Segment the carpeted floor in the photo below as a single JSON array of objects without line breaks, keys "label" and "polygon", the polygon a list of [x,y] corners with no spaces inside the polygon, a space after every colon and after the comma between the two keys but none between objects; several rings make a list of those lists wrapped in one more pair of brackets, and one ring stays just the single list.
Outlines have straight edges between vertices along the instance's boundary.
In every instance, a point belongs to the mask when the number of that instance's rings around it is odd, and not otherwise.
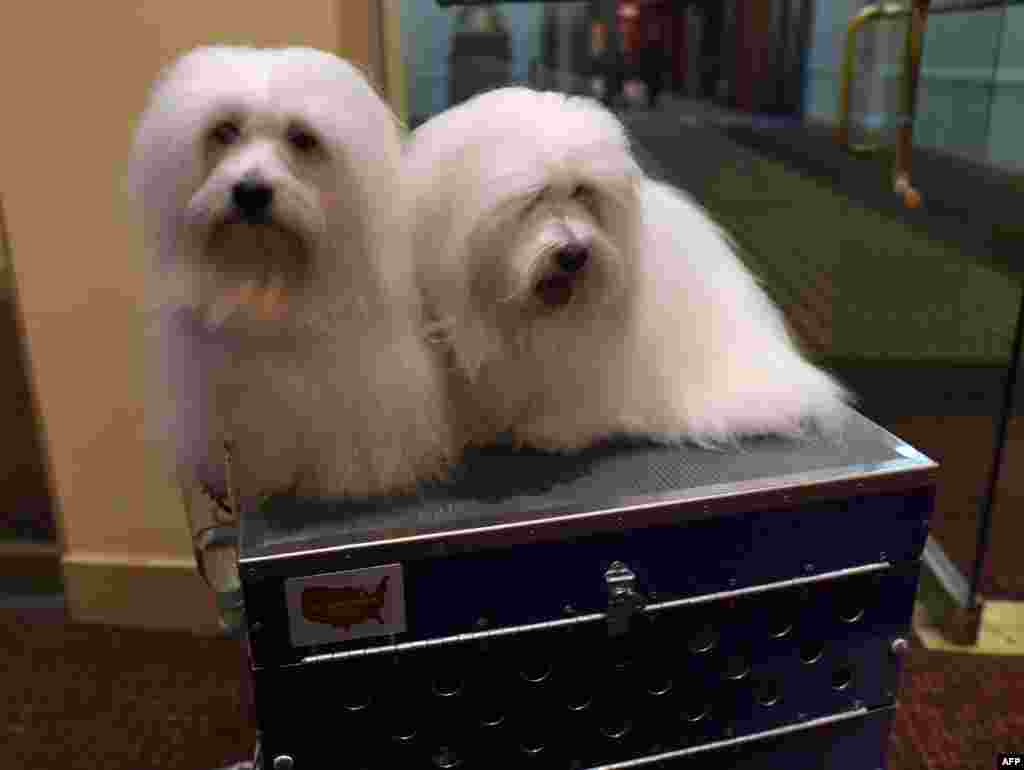
[{"label": "carpeted floor", "polygon": [[910,656],[902,684],[901,705],[890,742],[890,770],[987,770],[995,767],[997,754],[1020,750],[1024,737],[1024,657],[989,657],[938,653],[915,649]]},{"label": "carpeted floor", "polygon": [[3,766],[15,770],[208,770],[251,757],[256,731],[241,721],[239,702],[240,662],[238,644],[227,640],[198,638],[186,633],[151,632],[62,623],[58,613],[46,615],[0,610],[0,745],[5,745]]},{"label": "carpeted floor", "polygon": [[[237,643],[227,640],[198,638],[186,633],[130,630],[62,623],[59,613],[0,611],[0,742],[4,770],[210,770],[250,759],[256,732],[240,718],[239,695],[241,670]],[[903,681],[901,704],[891,738],[889,770],[989,770],[998,753],[1020,748],[1024,727],[1024,658],[991,658],[941,654],[913,648]]]}]

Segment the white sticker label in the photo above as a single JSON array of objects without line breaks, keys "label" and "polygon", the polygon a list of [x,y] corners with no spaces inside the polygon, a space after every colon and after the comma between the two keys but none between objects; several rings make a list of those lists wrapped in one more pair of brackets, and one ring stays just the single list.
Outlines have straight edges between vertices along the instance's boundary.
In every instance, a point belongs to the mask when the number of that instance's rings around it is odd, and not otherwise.
[{"label": "white sticker label", "polygon": [[402,633],[406,627],[403,574],[401,563],[383,566],[290,579],[285,583],[292,644],[301,647]]}]

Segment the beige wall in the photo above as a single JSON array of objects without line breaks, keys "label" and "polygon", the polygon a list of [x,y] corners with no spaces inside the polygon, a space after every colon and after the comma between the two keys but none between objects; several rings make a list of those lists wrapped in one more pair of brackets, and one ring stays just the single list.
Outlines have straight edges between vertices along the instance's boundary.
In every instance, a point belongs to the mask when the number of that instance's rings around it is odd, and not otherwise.
[{"label": "beige wall", "polygon": [[[121,186],[133,125],[154,76],[172,57],[195,45],[213,42],[264,45],[304,44],[336,51],[365,66],[371,61],[370,0],[291,0],[279,3],[197,0],[108,0],[90,3],[7,3],[0,26],[0,109],[3,115],[0,149],[0,180],[35,383],[48,438],[64,542],[69,595],[74,612],[85,618],[151,625],[209,624],[209,611],[192,616],[188,607],[205,607],[208,602],[191,572],[191,552],[183,511],[155,456],[142,444],[142,338],[140,329],[141,249],[130,223]],[[163,611],[153,591],[166,593],[169,573],[181,574],[175,612]]]}]

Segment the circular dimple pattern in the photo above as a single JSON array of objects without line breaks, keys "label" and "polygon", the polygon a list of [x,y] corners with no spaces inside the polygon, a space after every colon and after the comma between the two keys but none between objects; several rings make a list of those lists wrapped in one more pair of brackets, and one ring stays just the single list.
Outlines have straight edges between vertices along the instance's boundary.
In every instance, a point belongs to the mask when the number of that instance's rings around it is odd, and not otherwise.
[{"label": "circular dimple pattern", "polygon": [[844,691],[851,687],[854,681],[854,669],[850,666],[842,666],[833,670],[832,679],[832,686],[835,691]]},{"label": "circular dimple pattern", "polygon": [[891,662],[891,631],[873,645],[863,642],[879,612],[865,583],[850,579],[840,587],[826,583],[776,597],[653,610],[633,620],[626,634],[611,636],[604,620],[574,624],[571,628],[506,634],[378,656],[368,655],[298,669],[308,672],[307,691],[336,691],[342,707],[316,717],[324,734],[343,735],[353,747],[353,766],[373,770],[408,766],[466,770],[489,767],[495,755],[508,758],[516,767],[567,770],[613,763],[780,727],[818,715],[847,711],[883,686],[866,657],[874,652]]},{"label": "circular dimple pattern", "polygon": [[799,656],[801,661],[805,664],[812,665],[818,662],[824,656],[824,643],[817,641],[803,641],[799,648]]}]

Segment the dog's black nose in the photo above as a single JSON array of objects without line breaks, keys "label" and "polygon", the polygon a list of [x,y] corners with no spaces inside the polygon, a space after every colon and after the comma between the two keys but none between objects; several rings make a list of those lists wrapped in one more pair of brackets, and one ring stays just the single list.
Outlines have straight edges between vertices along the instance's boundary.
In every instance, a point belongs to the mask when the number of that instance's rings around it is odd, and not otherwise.
[{"label": "dog's black nose", "polygon": [[566,272],[575,272],[581,269],[587,261],[589,255],[586,247],[578,244],[569,244],[560,249],[556,256],[556,260],[559,267]]},{"label": "dog's black nose", "polygon": [[270,206],[273,196],[273,190],[268,184],[255,180],[244,179],[235,184],[232,190],[232,197],[234,205],[247,217],[260,217],[265,215]]}]

